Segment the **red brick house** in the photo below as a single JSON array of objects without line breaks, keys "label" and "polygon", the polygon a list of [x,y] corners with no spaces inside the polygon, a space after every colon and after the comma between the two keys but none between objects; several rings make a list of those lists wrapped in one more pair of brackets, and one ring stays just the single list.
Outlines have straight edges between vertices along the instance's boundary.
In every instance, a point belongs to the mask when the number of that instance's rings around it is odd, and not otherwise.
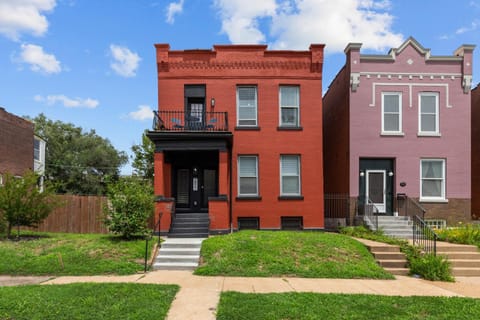
[{"label": "red brick house", "polygon": [[0,180],[2,180],[2,175],[8,173],[19,176],[27,170],[33,170],[34,162],[34,125],[33,123],[6,111],[5,109],[0,107]]},{"label": "red brick house", "polygon": [[212,50],[170,50],[169,44],[156,44],[158,79],[158,111],[155,116],[154,128],[148,135],[155,145],[155,193],[157,197],[156,212],[162,212],[161,232],[179,236],[204,236],[208,233],[222,233],[245,228],[272,229],[323,229],[322,100],[322,85],[323,45],[311,45],[309,51],[268,51],[266,45],[215,45]]}]

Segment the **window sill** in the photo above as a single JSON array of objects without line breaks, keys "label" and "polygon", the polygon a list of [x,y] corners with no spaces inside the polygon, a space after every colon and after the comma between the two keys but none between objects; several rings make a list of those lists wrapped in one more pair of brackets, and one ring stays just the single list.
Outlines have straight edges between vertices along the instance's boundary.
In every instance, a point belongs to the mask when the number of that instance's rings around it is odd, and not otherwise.
[{"label": "window sill", "polygon": [[304,200],[304,196],[302,195],[280,195],[279,197],[278,195],[278,200]]},{"label": "window sill", "polygon": [[260,127],[256,126],[237,126],[233,129],[236,131],[259,131],[261,130]]},{"label": "window sill", "polygon": [[237,196],[236,199],[238,201],[258,201],[262,200],[262,197],[260,196]]},{"label": "window sill", "polygon": [[418,132],[417,135],[419,137],[441,137],[441,134],[439,133],[434,133],[422,132]]},{"label": "window sill", "polygon": [[402,137],[406,135],[402,132],[381,132],[380,136],[391,136]]},{"label": "window sill", "polygon": [[421,203],[447,203],[449,202],[448,199],[434,198],[420,198],[419,201]]},{"label": "window sill", "polygon": [[303,131],[303,127],[299,126],[278,126],[277,129],[277,131]]}]

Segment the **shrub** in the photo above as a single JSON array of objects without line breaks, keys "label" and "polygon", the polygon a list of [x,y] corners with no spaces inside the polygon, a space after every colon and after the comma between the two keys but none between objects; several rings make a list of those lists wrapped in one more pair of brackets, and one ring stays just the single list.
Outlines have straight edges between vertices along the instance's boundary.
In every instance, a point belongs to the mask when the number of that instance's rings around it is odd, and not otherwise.
[{"label": "shrub", "polygon": [[104,222],[110,232],[121,235],[124,238],[128,239],[140,236],[146,236],[148,233],[148,219],[153,215],[154,205],[153,188],[150,182],[133,177],[120,178],[117,182],[112,183],[107,186],[108,205],[103,208],[105,213]]},{"label": "shrub", "polygon": [[35,227],[48,216],[53,209],[60,204],[55,198],[52,190],[47,181],[42,188],[38,188],[38,177],[33,171],[27,171],[24,176],[19,178],[7,173],[4,177],[4,184],[0,189],[0,221],[0,231],[6,223],[7,237],[10,237],[12,228],[18,226]]},{"label": "shrub", "polygon": [[461,226],[455,228],[441,229],[436,231],[438,235],[440,240],[455,243],[476,245],[480,247],[480,225],[476,224],[469,224]]},{"label": "shrub", "polygon": [[445,257],[441,256],[435,256],[432,254],[425,254],[420,256],[410,257],[409,261],[410,265],[410,274],[414,274],[419,275],[428,280],[435,281],[454,281],[451,271],[451,265],[449,261]]}]

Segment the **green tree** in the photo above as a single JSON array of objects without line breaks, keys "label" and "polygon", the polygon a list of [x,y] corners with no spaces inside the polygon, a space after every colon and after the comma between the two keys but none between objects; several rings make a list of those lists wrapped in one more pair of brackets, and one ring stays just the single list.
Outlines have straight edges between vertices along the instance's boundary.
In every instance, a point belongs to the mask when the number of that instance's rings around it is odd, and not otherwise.
[{"label": "green tree", "polygon": [[108,205],[104,207],[104,211],[105,215],[104,222],[110,232],[121,235],[124,238],[129,239],[138,236],[145,236],[148,231],[148,220],[153,215],[154,209],[154,202],[153,187],[150,181],[141,179],[137,177],[122,177],[117,181],[109,184],[107,189]]},{"label": "green tree", "polygon": [[146,136],[147,130],[142,134],[142,140],[141,144],[133,145],[131,149],[134,154],[133,159],[132,167],[134,168],[134,173],[137,175],[150,180],[153,182],[154,172],[154,152],[155,146],[152,141]]},{"label": "green tree", "polygon": [[77,127],[70,123],[49,120],[41,114],[31,120],[35,123],[35,133],[46,140],[46,166],[45,175],[47,179],[53,182],[57,193],[87,194],[105,194],[107,178],[118,179],[120,167],[129,160],[125,152],[116,150],[108,140],[97,135],[95,131],[84,132],[81,127]]},{"label": "green tree", "polygon": [[50,214],[53,209],[59,205],[59,202],[54,198],[54,194],[47,180],[44,184],[42,188],[38,188],[38,176],[31,171],[27,171],[23,177],[18,178],[8,173],[4,175],[4,184],[0,189],[0,217],[7,223],[7,237],[10,237],[12,228],[16,226],[21,227],[19,226],[35,227]]}]

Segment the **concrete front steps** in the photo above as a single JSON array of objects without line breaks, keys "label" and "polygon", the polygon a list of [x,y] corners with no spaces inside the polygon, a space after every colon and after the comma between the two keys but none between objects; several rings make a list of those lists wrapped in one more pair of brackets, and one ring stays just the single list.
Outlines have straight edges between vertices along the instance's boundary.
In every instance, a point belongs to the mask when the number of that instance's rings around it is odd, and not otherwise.
[{"label": "concrete front steps", "polygon": [[382,267],[388,272],[394,275],[399,275],[404,276],[408,275],[409,271],[407,267],[407,260],[404,254],[400,250],[399,246],[391,245],[368,240],[364,239],[357,239],[358,241],[363,243],[373,255],[378,264]]},{"label": "concrete front steps", "polygon": [[198,267],[200,255],[201,244],[205,238],[167,238],[162,244],[153,265],[153,270],[193,270]]},{"label": "concrete front steps", "polygon": [[437,255],[446,256],[452,267],[452,272],[453,276],[480,276],[480,252],[476,246],[470,245],[464,245],[454,244],[443,242],[437,241]]},{"label": "concrete front steps", "polygon": [[168,234],[169,238],[207,238],[209,233],[209,225],[210,221],[208,212],[186,213],[178,213],[174,217]]},{"label": "concrete front steps", "polygon": [[398,238],[406,239],[410,239],[413,237],[413,233],[412,224],[409,217],[401,216],[378,216],[378,228],[383,230],[384,234],[390,236]]}]

